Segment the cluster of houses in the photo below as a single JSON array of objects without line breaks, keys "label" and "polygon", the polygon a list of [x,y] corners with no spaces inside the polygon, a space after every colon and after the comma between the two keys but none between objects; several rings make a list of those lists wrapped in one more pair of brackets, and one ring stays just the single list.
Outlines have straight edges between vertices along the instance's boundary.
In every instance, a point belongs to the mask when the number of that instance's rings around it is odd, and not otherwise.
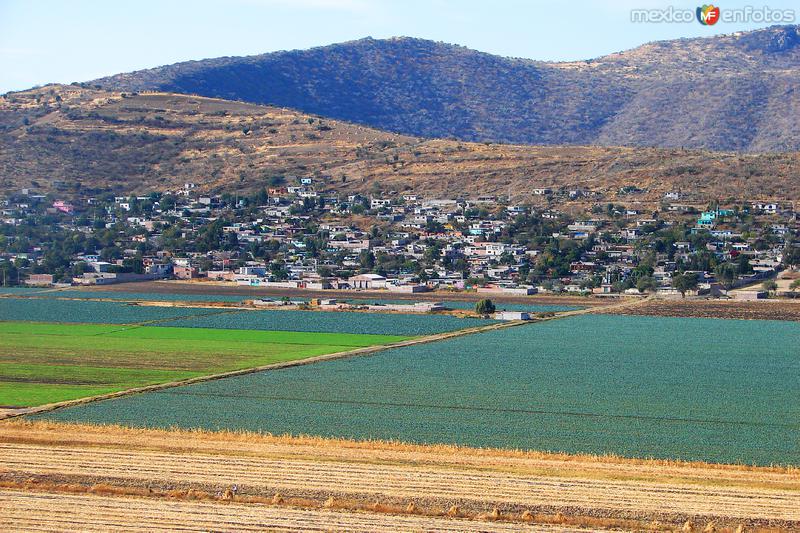
[{"label": "cluster of houses", "polygon": [[[798,238],[798,216],[790,204],[755,202],[745,206],[713,207],[675,203],[683,195],[668,192],[658,210],[601,204],[577,217],[557,210],[558,202],[540,208],[511,204],[501,198],[435,199],[411,195],[379,196],[322,194],[315,191],[313,178],[299,178],[295,185],[271,188],[253,196],[205,195],[192,183],[169,193],[139,196],[56,198],[25,190],[1,200],[6,247],[0,260],[26,259],[28,284],[56,283],[101,284],[171,278],[188,280],[203,278],[249,286],[324,289],[382,290],[412,293],[447,287],[455,290],[472,288],[489,293],[532,294],[538,292],[596,293],[643,292],[635,282],[642,277],[642,263],[647,257],[647,290],[676,295],[671,279],[677,270],[693,270],[698,276],[697,292],[712,291],[715,281],[712,269],[703,267],[705,258],[712,257],[715,262],[747,262],[748,270],[740,273],[738,284],[769,276],[782,267],[782,252]],[[10,251],[15,229],[36,217],[49,216],[65,229],[86,233],[102,230],[118,230],[117,257],[104,259],[102,250],[91,250],[71,257],[72,264],[82,263],[81,272],[67,276],[35,268],[47,251],[47,243],[31,243],[30,249]],[[199,250],[195,241],[214,221],[224,221],[220,229],[226,247]],[[591,192],[536,189],[533,194],[549,198],[560,195],[591,198]],[[665,246],[655,246],[653,237],[673,228],[680,229],[681,240],[659,238]],[[165,235],[174,229],[184,246],[166,246]],[[132,257],[138,259],[136,269],[123,268]],[[252,251],[268,247],[268,259]],[[534,226],[540,233],[530,238]]]}]

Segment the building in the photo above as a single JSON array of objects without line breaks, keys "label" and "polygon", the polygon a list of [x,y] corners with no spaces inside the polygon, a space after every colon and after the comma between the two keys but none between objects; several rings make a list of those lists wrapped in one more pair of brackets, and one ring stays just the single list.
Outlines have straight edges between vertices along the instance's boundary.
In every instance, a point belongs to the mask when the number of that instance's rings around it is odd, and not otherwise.
[{"label": "building", "polygon": [[199,277],[199,272],[197,268],[190,265],[177,265],[177,264],[173,266],[173,274],[175,278],[180,279],[193,279]]},{"label": "building", "polygon": [[31,274],[25,282],[26,285],[37,286],[48,286],[53,284],[53,274]]},{"label": "building", "polygon": [[496,315],[493,317],[498,320],[530,320],[530,315],[528,312],[512,311],[501,311],[494,314]]},{"label": "building", "polygon": [[377,274],[360,274],[349,278],[348,281],[351,287],[357,289],[371,289],[386,288],[386,278]]}]

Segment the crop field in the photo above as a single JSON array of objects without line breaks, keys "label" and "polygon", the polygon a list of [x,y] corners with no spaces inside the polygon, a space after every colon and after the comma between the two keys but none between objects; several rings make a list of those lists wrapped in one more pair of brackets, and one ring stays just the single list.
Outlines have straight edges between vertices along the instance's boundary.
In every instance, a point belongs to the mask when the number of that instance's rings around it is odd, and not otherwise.
[{"label": "crop field", "polygon": [[286,310],[267,310],[265,311],[240,311],[183,318],[162,322],[164,326],[236,329],[322,332],[348,332],[364,334],[390,334],[412,336],[427,335],[493,324],[497,321],[474,318],[462,318],[446,315],[393,314],[347,312],[329,312]]},{"label": "crop field", "polygon": [[375,441],[361,442],[223,432],[145,430],[117,427],[12,421],[0,424],[0,526],[5,530],[138,530],[187,529],[195,530],[434,531],[714,531],[719,532],[796,530],[800,525],[800,473],[795,469],[557,455],[534,452],[413,445]]},{"label": "crop field", "polygon": [[22,407],[80,398],[143,386],[350,350],[357,348],[406,340],[402,336],[257,331],[219,330],[139,326],[127,327],[111,325],[0,322],[0,405]]},{"label": "crop field", "polygon": [[82,300],[62,300],[6,297],[0,299],[0,321],[15,321],[112,324],[138,324],[151,323],[170,327],[263,330],[268,331],[294,331],[332,333],[378,334],[412,336],[427,335],[492,324],[497,321],[474,318],[462,318],[446,315],[392,314],[282,310],[249,311],[184,307],[162,307],[130,304],[121,302]]},{"label": "crop field", "polygon": [[34,298],[18,298],[6,297],[0,299],[0,321],[20,321],[43,322],[78,323],[133,324],[220,312],[212,309],[192,308],[153,307],[132,305],[120,302],[55,300]]},{"label": "crop field", "polygon": [[146,292],[133,292],[98,290],[91,290],[69,289],[68,290],[50,291],[42,293],[30,293],[32,296],[48,298],[106,299],[111,300],[135,300],[158,301],[179,301],[202,302],[239,302],[249,298],[244,296],[208,294],[181,294]]},{"label": "crop field", "polygon": [[585,315],[385,351],[374,355],[259,373],[70,408],[42,415],[55,420],[154,427],[220,428],[365,439],[371,438],[509,448],[754,464],[800,464],[800,341],[800,325],[790,322]]},{"label": "crop field", "polygon": [[36,294],[41,293],[47,290],[42,288],[24,287],[0,287],[0,296],[7,295],[32,295]]}]

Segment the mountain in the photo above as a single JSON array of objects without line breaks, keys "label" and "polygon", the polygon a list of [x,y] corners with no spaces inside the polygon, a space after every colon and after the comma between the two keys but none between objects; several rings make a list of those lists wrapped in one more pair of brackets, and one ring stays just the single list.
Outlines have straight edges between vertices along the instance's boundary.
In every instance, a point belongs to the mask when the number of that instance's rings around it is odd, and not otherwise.
[{"label": "mountain", "polygon": [[63,197],[107,192],[126,194],[179,189],[187,182],[195,182],[199,190],[210,192],[249,192],[278,183],[294,185],[299,177],[314,177],[314,188],[321,192],[378,195],[394,193],[416,194],[429,198],[476,198],[483,195],[505,195],[518,202],[545,202],[533,193],[535,188],[583,189],[588,196],[555,207],[582,209],[607,202],[641,203],[657,207],[667,191],[688,192],[687,202],[744,201],[763,199],[800,200],[800,153],[749,154],[650,148],[515,145],[424,139],[396,134],[280,108],[194,96],[163,93],[123,93],[76,86],[53,85],[0,97],[0,190],[11,192],[26,188]]},{"label": "mountain", "polygon": [[593,60],[557,63],[494,56],[458,46],[411,38],[366,39],[299,51],[286,51],[247,57],[229,57],[188,62],[94,80],[98,87],[126,91],[158,90],[280,106],[413,136],[527,144],[558,144],[678,147],[761,152],[800,150],[800,34],[800,26],[777,26],[759,30],[715,37],[656,42]]}]

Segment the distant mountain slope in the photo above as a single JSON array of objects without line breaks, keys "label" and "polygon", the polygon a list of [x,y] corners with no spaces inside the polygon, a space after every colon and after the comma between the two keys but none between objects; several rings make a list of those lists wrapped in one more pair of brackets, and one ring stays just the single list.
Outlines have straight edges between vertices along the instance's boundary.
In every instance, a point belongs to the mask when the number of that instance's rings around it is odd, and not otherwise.
[{"label": "distant mountain slope", "polygon": [[[423,139],[383,132],[358,125],[315,117],[285,109],[201,97],[160,93],[127,94],[70,86],[53,85],[0,97],[0,190],[10,193],[27,187],[65,197],[73,194],[124,193],[173,190],[193,181],[201,191],[245,193],[283,181],[282,185],[298,185],[298,177],[313,177],[316,191],[374,195],[410,192],[429,198],[475,198],[482,195],[507,195],[514,201],[545,201],[533,193],[536,187],[579,189],[596,194],[569,204],[581,209],[609,201],[658,205],[668,190],[689,193],[683,201],[705,203],[715,200],[743,202],[758,199],[800,200],[800,153],[744,154],[672,149],[511,145]],[[626,195],[619,189],[633,186],[641,191]]]},{"label": "distant mountain slope", "polygon": [[567,63],[550,63],[500,57],[452,45],[411,38],[367,39],[300,51],[287,51],[247,57],[230,57],[182,63],[100,79],[93,82],[105,88],[127,91],[149,89],[192,94],[281,106],[415,136],[533,144],[583,144],[676,147],[750,151],[787,151],[800,149],[800,33],[799,26],[784,26],[724,36],[659,42],[592,60]]}]

